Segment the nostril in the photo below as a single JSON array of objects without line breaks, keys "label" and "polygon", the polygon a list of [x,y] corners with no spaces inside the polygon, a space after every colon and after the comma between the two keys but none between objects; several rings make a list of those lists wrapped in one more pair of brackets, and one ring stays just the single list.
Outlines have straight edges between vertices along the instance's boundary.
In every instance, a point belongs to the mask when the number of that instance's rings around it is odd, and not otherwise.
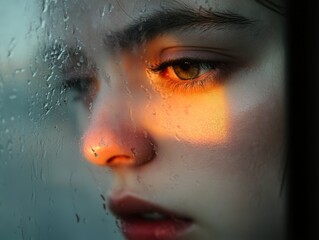
[{"label": "nostril", "polygon": [[155,151],[156,147],[154,142],[149,135],[146,138],[142,133],[142,131],[136,131],[132,132],[132,130],[123,127],[120,131],[110,131],[110,128],[105,127],[103,128],[92,128],[84,135],[82,145],[82,152],[86,159],[90,162],[97,165],[111,167],[121,167],[138,166],[143,165],[151,161],[156,155]]},{"label": "nostril", "polygon": [[130,166],[135,164],[135,163],[134,159],[126,155],[116,155],[118,156],[113,156],[106,160],[106,165],[111,166],[109,167],[124,166]]},{"label": "nostril", "polygon": [[125,156],[114,156],[110,158],[106,161],[107,164],[111,164],[114,163],[115,160],[120,157],[123,158],[129,159],[129,157]]},{"label": "nostril", "polygon": [[133,156],[131,156],[123,154],[117,154],[116,152],[112,154],[111,149],[104,146],[94,146],[96,147],[91,147],[84,149],[84,154],[89,161],[97,165],[102,165],[112,167],[123,165],[129,166],[135,164],[135,161]]}]

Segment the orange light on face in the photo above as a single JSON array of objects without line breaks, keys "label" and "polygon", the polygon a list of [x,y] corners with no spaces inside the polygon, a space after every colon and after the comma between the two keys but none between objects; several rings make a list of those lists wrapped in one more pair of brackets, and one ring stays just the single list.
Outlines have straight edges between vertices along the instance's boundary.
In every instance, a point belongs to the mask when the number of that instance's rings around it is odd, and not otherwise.
[{"label": "orange light on face", "polygon": [[144,119],[144,124],[154,133],[165,138],[174,138],[190,142],[203,144],[208,143],[215,143],[217,144],[226,142],[229,134],[228,125],[228,115],[227,104],[224,87],[220,86],[216,86],[210,91],[205,93],[184,95],[178,94],[162,99],[161,97],[153,104],[149,108],[149,114]]},{"label": "orange light on face", "polygon": [[100,152],[100,148],[99,146],[95,146],[87,145],[86,142],[83,146],[82,150],[84,157],[94,164],[101,165],[105,164],[105,160]]},{"label": "orange light on face", "polygon": [[[110,145],[104,144],[103,141],[99,141],[103,135],[104,134],[100,135],[101,131],[100,133],[87,136],[84,144],[82,150],[85,158],[89,160],[92,163],[96,165],[101,165],[105,166],[106,165],[110,167],[125,166],[131,166],[135,164],[134,158],[130,156],[121,154],[123,152],[120,146],[114,145],[115,144]],[[90,142],[93,143],[97,143],[96,145],[90,144]]]}]

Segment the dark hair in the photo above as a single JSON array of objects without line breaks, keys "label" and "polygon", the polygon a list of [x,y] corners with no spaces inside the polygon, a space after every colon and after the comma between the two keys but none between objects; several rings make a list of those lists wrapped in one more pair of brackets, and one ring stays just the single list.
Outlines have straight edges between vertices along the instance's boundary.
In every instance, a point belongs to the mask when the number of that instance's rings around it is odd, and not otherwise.
[{"label": "dark hair", "polygon": [[258,3],[275,12],[282,16],[285,15],[285,10],[284,6],[273,2],[274,1],[268,0],[254,0]]}]

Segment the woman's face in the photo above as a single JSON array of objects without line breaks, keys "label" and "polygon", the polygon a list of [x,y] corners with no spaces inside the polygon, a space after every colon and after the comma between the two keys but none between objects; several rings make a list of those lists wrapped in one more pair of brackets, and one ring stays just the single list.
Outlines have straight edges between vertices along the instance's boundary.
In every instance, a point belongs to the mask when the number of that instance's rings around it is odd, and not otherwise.
[{"label": "woman's face", "polygon": [[127,0],[107,2],[95,0],[87,3],[89,7],[83,5],[70,13],[74,31],[67,38],[71,45],[72,37],[76,37],[82,45],[81,51],[95,67],[92,91],[88,91],[85,99],[93,98],[89,111],[89,123],[84,133],[82,148],[85,157],[92,163],[111,168],[114,176],[112,189],[109,196],[111,210],[122,220],[123,233],[129,240],[170,239],[197,240],[228,239],[278,239],[283,236],[284,220],[284,197],[281,193],[283,170],[284,130],[284,21],[282,16],[254,0],[166,1],[133,1]]}]

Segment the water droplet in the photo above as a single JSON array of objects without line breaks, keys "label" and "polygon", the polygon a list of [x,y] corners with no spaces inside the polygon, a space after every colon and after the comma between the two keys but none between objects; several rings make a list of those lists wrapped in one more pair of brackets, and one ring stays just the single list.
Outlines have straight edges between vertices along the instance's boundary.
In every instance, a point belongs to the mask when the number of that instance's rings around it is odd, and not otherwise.
[{"label": "water droplet", "polygon": [[36,194],[33,192],[32,191],[31,197],[31,201],[35,201],[36,199]]},{"label": "water droplet", "polygon": [[91,150],[96,158],[97,156],[98,158],[98,155],[93,147],[92,149],[91,147]]},{"label": "water droplet", "polygon": [[170,180],[172,181],[176,181],[179,177],[179,175],[178,174],[174,174],[170,176]]},{"label": "water droplet", "polygon": [[7,57],[11,57],[14,49],[16,46],[16,42],[15,38],[12,38],[9,44],[9,48],[8,52]]},{"label": "water droplet", "polygon": [[113,4],[109,3],[108,8],[109,12],[111,13],[112,12],[114,8]]},{"label": "water droplet", "polygon": [[40,26],[41,24],[40,28],[43,28],[41,29],[45,28],[46,22],[43,18],[40,18]]},{"label": "water droplet", "polygon": [[163,237],[167,237],[171,238],[168,236],[173,236],[175,232],[175,228],[174,227],[166,226],[162,226],[158,227],[155,231],[155,237],[159,239],[163,239]]},{"label": "water droplet", "polygon": [[118,229],[121,229],[121,221],[118,219],[116,219],[115,223]]},{"label": "water droplet", "polygon": [[143,130],[143,134],[145,139],[149,138],[148,137],[148,132],[145,130]]},{"label": "water droplet", "polygon": [[131,151],[133,155],[133,157],[137,157],[136,156],[137,153],[135,148],[131,148]]},{"label": "water droplet", "polygon": [[43,0],[42,3],[42,13],[46,13],[48,10],[48,4],[49,6],[48,1],[49,0]]},{"label": "water droplet", "polygon": [[106,9],[105,5],[101,11],[100,9],[100,13],[101,17],[104,17],[105,15]]},{"label": "water droplet", "polygon": [[106,200],[103,194],[100,194],[101,197],[104,202]]},{"label": "water droplet", "polygon": [[146,4],[144,4],[144,7],[140,10],[139,15],[143,15],[146,11],[147,7],[146,8]]},{"label": "water droplet", "polygon": [[181,141],[180,136],[179,138],[178,134],[175,134],[175,138],[179,143]]},{"label": "water droplet", "polygon": [[0,152],[3,153],[4,151],[4,149],[3,145],[0,144]]},{"label": "water droplet", "polygon": [[13,94],[9,96],[9,99],[12,100],[16,99],[17,97],[18,96]]},{"label": "water droplet", "polygon": [[142,183],[142,179],[141,176],[138,175],[137,177],[137,181],[138,183]]},{"label": "water droplet", "polygon": [[63,20],[65,21],[63,22],[67,22],[69,19],[69,15],[65,15]]}]

